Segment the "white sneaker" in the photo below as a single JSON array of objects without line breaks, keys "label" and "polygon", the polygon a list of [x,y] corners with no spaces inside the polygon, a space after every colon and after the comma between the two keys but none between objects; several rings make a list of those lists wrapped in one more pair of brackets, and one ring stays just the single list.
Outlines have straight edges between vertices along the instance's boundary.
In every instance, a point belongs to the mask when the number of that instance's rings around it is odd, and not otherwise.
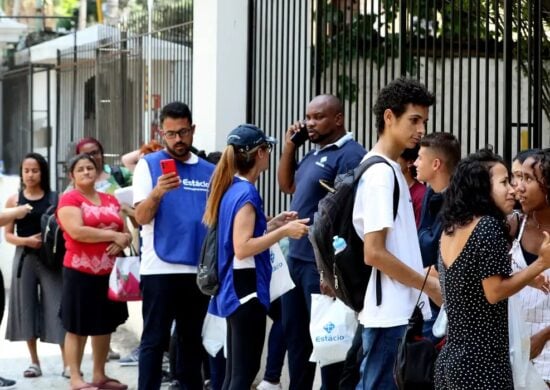
[{"label": "white sneaker", "polygon": [[280,383],[275,384],[267,381],[266,380],[262,380],[258,385],[256,388],[258,390],[282,390],[282,387]]}]

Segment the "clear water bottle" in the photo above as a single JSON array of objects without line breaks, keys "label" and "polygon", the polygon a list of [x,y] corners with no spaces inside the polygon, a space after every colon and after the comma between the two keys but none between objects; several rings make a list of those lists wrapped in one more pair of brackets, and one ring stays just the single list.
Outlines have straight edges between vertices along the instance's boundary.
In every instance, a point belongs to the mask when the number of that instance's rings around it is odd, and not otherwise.
[{"label": "clear water bottle", "polygon": [[440,309],[439,313],[433,325],[432,330],[433,335],[437,337],[442,337],[446,335],[447,331],[448,320],[445,308],[443,304]]},{"label": "clear water bottle", "polygon": [[346,241],[342,238],[336,235],[336,236],[333,237],[333,246],[335,255],[339,254],[340,253],[345,250],[347,246]]}]

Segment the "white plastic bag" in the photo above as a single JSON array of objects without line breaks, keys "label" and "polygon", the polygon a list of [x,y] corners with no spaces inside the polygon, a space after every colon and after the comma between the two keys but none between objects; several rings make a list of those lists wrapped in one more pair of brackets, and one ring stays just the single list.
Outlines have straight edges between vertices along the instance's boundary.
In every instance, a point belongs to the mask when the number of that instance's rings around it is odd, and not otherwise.
[{"label": "white plastic bag", "polygon": [[141,300],[140,281],[140,260],[139,256],[130,256],[126,257],[117,257],[109,278],[108,298],[114,301],[136,301]]},{"label": "white plastic bag", "polygon": [[279,244],[274,244],[270,249],[270,259],[272,267],[272,272],[270,284],[270,301],[272,302],[290,290],[295,287],[295,285],[290,275],[287,263]]},{"label": "white plastic bag", "polygon": [[318,362],[321,367],[345,360],[347,352],[351,346],[357,327],[357,320],[355,312],[338,299],[332,298],[328,296],[319,294],[311,294],[311,309],[310,334],[313,345],[313,352],[309,361]]},{"label": "white plastic bag", "polygon": [[537,372],[529,359],[530,355],[530,332],[523,318],[521,307],[521,298],[516,294],[508,298],[508,316],[509,338],[510,356],[515,390],[548,390],[547,386]]},{"label": "white plastic bag", "polygon": [[226,319],[224,318],[207,313],[203,323],[202,334],[202,340],[205,350],[213,357],[215,357],[221,349],[225,347],[227,330]]}]

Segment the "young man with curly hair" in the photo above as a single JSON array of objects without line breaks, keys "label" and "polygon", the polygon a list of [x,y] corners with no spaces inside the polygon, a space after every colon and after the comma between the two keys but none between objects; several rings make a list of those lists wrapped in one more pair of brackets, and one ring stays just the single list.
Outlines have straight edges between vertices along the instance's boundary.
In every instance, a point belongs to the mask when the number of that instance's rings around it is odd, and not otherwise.
[{"label": "young man with curly hair", "polygon": [[[380,91],[374,109],[379,140],[365,158],[376,155],[383,157],[390,164],[375,164],[364,173],[358,184],[353,213],[353,222],[356,232],[364,241],[364,262],[380,271],[372,273],[364,299],[364,308],[359,314],[359,321],[364,326],[363,337],[363,360],[361,366],[361,381],[358,388],[367,389],[396,389],[392,370],[396,355],[399,339],[403,336],[408,320],[412,313],[424,280],[423,265],[418,240],[403,237],[416,237],[416,227],[410,192],[397,160],[405,149],[415,147],[424,135],[430,107],[434,102],[434,96],[421,84],[413,80],[396,79]],[[424,290],[436,303],[442,303],[438,279],[429,277]],[[393,215],[393,195],[395,177],[399,186],[399,200],[397,216]],[[430,319],[431,315],[428,299],[424,294],[421,299],[424,305],[422,311],[425,319]],[[376,279],[380,275],[381,296],[377,297]]]}]

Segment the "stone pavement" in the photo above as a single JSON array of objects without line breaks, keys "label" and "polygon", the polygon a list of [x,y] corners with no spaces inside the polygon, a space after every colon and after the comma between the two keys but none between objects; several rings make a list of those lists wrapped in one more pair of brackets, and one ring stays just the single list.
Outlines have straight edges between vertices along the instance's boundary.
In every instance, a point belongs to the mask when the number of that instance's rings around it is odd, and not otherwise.
[{"label": "stone pavement", "polygon": [[[62,366],[59,346],[38,342],[38,351],[43,375],[38,378],[23,378],[23,372],[30,363],[29,354],[25,342],[10,342],[5,340],[6,322],[8,312],[6,307],[4,318],[0,327],[0,376],[18,381],[15,389],[22,390],[62,390],[69,389],[69,381],[61,376]],[[129,367],[121,367],[116,360],[107,363],[106,369],[107,375],[118,379],[129,386],[129,390],[137,390],[137,366]],[[138,343],[137,337],[123,324],[113,335],[111,344],[114,350],[118,352],[123,356],[129,353]],[[91,379],[92,364],[90,340],[88,340],[83,358],[82,369],[85,381]],[[285,360],[281,382],[283,389],[289,389],[288,369]],[[262,360],[262,365],[255,382],[257,385],[261,380],[265,367],[267,344],[265,344]],[[320,373],[318,368],[313,389],[320,389]],[[266,341],[271,321],[267,320]],[[163,388],[168,389],[166,384]]]},{"label": "stone pavement", "polygon": [[[38,350],[43,375],[38,378],[23,378],[23,372],[30,363],[28,351],[25,342],[10,342],[4,339],[5,333],[6,321],[4,320],[0,329],[0,376],[16,380],[18,390],[60,390],[69,389],[69,381],[61,376],[62,366],[59,346],[43,343],[38,343]],[[129,389],[137,389],[137,367],[121,367],[117,361],[107,363],[106,367],[107,375],[116,378],[129,385]],[[113,336],[112,345],[114,349],[124,355],[139,343],[136,337],[122,325]],[[90,341],[86,346],[82,367],[85,380],[91,379],[92,362]]]}]

